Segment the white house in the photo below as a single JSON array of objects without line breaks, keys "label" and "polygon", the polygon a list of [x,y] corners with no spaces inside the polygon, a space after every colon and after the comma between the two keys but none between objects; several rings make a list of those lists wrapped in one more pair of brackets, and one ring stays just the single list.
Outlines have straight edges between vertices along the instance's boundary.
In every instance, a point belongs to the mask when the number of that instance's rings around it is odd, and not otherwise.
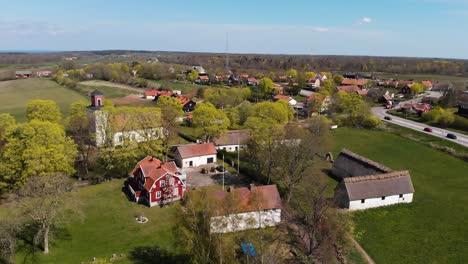
[{"label": "white house", "polygon": [[175,154],[175,160],[177,165],[182,168],[195,167],[210,164],[216,162],[216,157],[217,151],[213,143],[206,143],[202,144],[193,144],[185,145],[177,147]]},{"label": "white house", "polygon": [[234,152],[239,150],[245,148],[246,144],[246,142],[249,138],[250,136],[248,132],[249,131],[237,130],[231,130],[226,132],[222,135],[214,139],[213,140],[217,150],[224,150],[228,152]]},{"label": "white house", "polygon": [[412,184],[411,177],[408,171],[395,171],[381,164],[366,158],[348,150],[344,149],[340,153],[336,160],[334,161],[331,172],[335,177],[342,178],[342,180],[335,190],[335,198],[339,206],[351,210],[355,210],[364,209],[402,203],[411,203],[413,199],[414,188]]},{"label": "white house", "polygon": [[297,104],[297,101],[294,99],[292,97],[279,94],[277,95],[275,95],[273,99],[276,101],[281,100],[287,101],[289,104],[293,106]]},{"label": "white house", "polygon": [[414,190],[409,172],[407,171],[396,171],[388,173],[375,175],[352,177],[344,178],[337,188],[335,194],[336,199],[341,207],[351,210],[359,210],[395,204],[402,203],[412,203]]},{"label": "white house", "polygon": [[211,218],[210,225],[210,232],[215,233],[223,233],[240,231],[250,229],[269,227],[278,225],[281,221],[281,199],[276,185],[256,186],[251,183],[250,187],[236,188],[229,188],[228,191],[218,190],[212,191],[213,198],[217,201],[217,206],[216,215]]}]

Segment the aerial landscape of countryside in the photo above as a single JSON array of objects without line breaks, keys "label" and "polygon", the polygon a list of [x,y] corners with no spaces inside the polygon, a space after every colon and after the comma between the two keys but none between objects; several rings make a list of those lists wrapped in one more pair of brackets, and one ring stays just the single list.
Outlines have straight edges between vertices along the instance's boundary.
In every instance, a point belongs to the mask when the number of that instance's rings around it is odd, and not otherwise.
[{"label": "aerial landscape of countryside", "polygon": [[468,263],[468,191],[468,37],[461,33],[468,22],[466,1],[393,1],[391,5],[365,0],[346,5],[338,0],[321,3],[295,0],[285,5],[272,2],[237,2],[153,1],[103,3],[86,0],[73,6],[65,1],[48,0],[43,3],[28,1],[21,7],[13,2],[4,2],[0,11],[0,219],[0,263],[163,264],[225,264],[338,263],[342,264],[419,263]]}]

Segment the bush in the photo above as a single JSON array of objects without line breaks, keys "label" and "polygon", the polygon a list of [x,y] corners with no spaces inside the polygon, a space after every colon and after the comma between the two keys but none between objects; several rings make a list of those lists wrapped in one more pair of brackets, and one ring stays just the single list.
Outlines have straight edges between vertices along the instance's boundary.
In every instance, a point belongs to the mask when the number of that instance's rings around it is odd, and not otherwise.
[{"label": "bush", "polygon": [[211,167],[210,170],[211,173],[214,173],[216,171],[215,167]]},{"label": "bush", "polygon": [[200,172],[203,174],[206,174],[208,171],[204,168],[202,168]]},{"label": "bush", "polygon": [[454,121],[451,125],[452,128],[461,130],[466,131],[468,131],[468,119],[457,115],[454,116]]}]

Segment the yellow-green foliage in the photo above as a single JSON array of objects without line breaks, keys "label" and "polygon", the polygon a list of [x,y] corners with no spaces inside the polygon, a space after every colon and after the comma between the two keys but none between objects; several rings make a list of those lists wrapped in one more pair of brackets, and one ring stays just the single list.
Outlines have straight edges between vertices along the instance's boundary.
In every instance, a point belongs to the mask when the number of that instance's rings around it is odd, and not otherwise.
[{"label": "yellow-green foliage", "polygon": [[61,113],[57,104],[52,100],[47,100],[37,99],[29,102],[26,107],[26,115],[29,121],[34,120],[47,121],[55,123],[59,123],[61,120]]}]

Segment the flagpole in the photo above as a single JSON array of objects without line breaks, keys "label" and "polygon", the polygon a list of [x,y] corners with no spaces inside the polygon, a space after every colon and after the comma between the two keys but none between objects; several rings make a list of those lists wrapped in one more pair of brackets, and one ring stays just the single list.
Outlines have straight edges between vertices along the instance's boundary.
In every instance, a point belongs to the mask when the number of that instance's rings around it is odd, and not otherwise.
[{"label": "flagpole", "polygon": [[224,153],[223,156],[223,171],[222,180],[222,184],[223,192],[225,188],[224,187],[225,184],[224,183],[225,170],[224,163]]}]

